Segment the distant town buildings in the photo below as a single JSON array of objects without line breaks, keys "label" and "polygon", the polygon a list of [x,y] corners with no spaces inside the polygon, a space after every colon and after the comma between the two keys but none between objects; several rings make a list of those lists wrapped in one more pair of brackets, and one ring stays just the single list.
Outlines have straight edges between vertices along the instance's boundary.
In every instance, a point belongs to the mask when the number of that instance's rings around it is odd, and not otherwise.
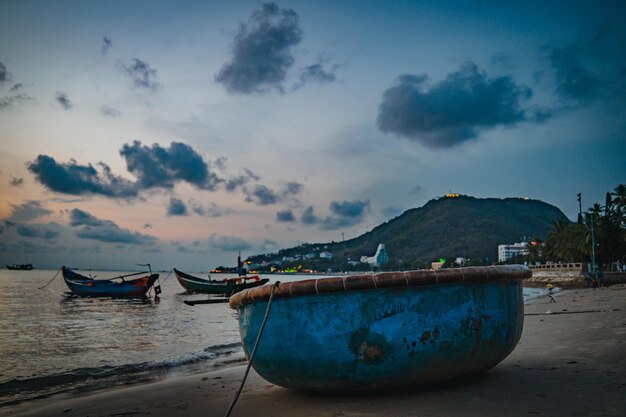
[{"label": "distant town buildings", "polygon": [[385,248],[385,243],[380,243],[377,248],[375,255],[371,257],[363,256],[360,258],[360,262],[370,264],[371,266],[378,267],[384,264],[389,261],[389,257]]},{"label": "distant town buildings", "polygon": [[319,254],[319,256],[320,258],[328,260],[331,260],[333,256],[331,252],[327,251],[324,251]]},{"label": "distant town buildings", "polygon": [[498,245],[498,262],[505,262],[513,258],[520,256],[527,255],[529,250],[527,249],[528,243],[526,242],[519,242],[521,243],[507,244],[502,244]]}]

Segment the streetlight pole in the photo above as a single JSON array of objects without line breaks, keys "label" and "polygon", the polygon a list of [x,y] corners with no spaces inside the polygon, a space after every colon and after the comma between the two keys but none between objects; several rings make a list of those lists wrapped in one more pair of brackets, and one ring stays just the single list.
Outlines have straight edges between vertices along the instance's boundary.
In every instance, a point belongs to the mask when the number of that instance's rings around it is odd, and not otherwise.
[{"label": "streetlight pole", "polygon": [[578,224],[582,224],[583,219],[582,216],[582,195],[583,194],[579,193],[577,195],[577,200],[579,203],[579,211],[578,220]]}]

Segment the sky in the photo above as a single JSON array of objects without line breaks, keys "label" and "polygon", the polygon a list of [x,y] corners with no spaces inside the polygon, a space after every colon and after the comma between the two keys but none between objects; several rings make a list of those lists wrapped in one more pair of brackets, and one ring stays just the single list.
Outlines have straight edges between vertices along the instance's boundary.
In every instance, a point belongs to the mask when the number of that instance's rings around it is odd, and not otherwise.
[{"label": "sky", "polygon": [[555,205],[574,221],[578,212],[577,193],[582,193],[583,211],[626,180],[626,3],[618,1],[303,1],[66,1],[0,0],[0,263],[34,263],[36,267],[56,269],[61,265],[127,270],[149,261],[154,269],[204,271],[220,265],[235,266],[238,251],[245,257],[308,243],[339,241],[360,235],[406,211],[451,192],[482,198],[528,197]]}]

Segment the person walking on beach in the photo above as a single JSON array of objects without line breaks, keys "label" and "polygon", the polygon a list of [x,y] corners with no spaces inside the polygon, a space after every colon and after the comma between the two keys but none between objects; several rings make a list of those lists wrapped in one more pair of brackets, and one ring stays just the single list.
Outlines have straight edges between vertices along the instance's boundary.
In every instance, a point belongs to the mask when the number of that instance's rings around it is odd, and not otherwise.
[{"label": "person walking on beach", "polygon": [[548,294],[547,294],[550,299],[550,303],[556,303],[556,301],[552,295],[552,293],[554,286],[549,279],[545,287],[548,289]]},{"label": "person walking on beach", "polygon": [[603,287],[604,285],[604,276],[603,271],[598,271],[596,275],[597,277],[598,287]]}]

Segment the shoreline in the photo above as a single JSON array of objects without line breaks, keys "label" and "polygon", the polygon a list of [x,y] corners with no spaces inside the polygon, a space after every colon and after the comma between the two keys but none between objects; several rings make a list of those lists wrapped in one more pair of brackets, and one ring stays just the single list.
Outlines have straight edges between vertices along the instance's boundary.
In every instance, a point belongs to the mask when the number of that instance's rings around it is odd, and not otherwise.
[{"label": "shoreline", "polygon": [[[489,372],[476,378],[434,387],[410,388],[402,391],[356,395],[330,395],[303,393],[282,388],[265,381],[252,369],[240,398],[233,411],[232,416],[268,415],[277,417],[299,415],[322,416],[402,415],[413,416],[473,416],[496,415],[519,416],[538,415],[563,416],[567,415],[612,416],[622,415],[626,405],[626,357],[623,353],[626,340],[626,286],[619,285],[600,289],[578,289],[564,290],[553,294],[557,302],[552,304],[547,296],[526,301],[524,329],[520,342],[511,355]],[[111,388],[83,395],[62,394],[2,408],[3,413],[14,416],[119,416],[124,415],[177,416],[223,416],[234,397],[245,369],[245,365],[237,365],[192,375],[167,377],[159,382]]]}]

